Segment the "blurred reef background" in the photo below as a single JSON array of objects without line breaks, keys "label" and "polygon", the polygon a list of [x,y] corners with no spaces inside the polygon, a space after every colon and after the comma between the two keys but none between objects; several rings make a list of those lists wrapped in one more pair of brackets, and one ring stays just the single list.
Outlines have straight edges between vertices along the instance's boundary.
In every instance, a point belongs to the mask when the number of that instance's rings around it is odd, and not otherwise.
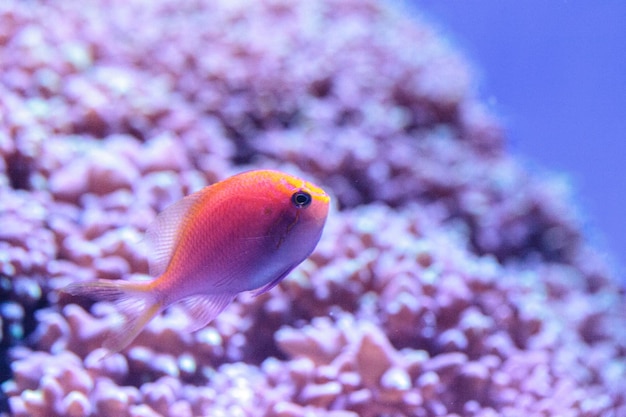
[{"label": "blurred reef background", "polygon": [[[626,416],[626,305],[619,281],[586,236],[567,183],[559,177],[536,175],[506,151],[506,131],[476,93],[476,76],[464,57],[428,22],[375,0],[326,0],[311,2],[280,0],[157,0],[31,1],[9,0],[0,3],[0,284],[2,416],[276,416],[372,416]],[[148,273],[142,234],[159,211],[189,193],[244,169],[276,168],[304,176],[328,189],[337,202],[316,252],[275,289],[256,298],[242,296],[208,327],[190,335],[182,331],[189,317],[182,307],[173,307],[152,321],[128,349],[99,361],[100,345],[119,313],[109,304],[74,298],[58,291],[70,282],[95,278],[134,279]]]}]

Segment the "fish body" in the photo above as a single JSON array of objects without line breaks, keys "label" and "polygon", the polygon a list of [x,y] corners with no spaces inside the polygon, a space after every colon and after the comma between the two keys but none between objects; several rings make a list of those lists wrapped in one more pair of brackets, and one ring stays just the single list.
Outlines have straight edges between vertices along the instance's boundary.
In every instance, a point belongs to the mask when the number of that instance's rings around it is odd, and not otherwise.
[{"label": "fish body", "polygon": [[151,249],[149,260],[151,274],[157,278],[146,282],[133,282],[117,280],[101,280],[71,284],[63,290],[71,294],[114,301],[121,307],[126,320],[121,330],[111,335],[103,345],[111,351],[119,351],[129,344],[152,318],[169,305],[181,301],[185,304],[194,321],[188,330],[193,331],[205,326],[223,310],[239,292],[252,291],[257,295],[266,292],[275,286],[294,268],[310,255],[320,238],[327,217],[330,198],[322,189],[307,181],[278,171],[259,170],[241,173],[188,196],[164,210],[147,230],[146,237]]}]

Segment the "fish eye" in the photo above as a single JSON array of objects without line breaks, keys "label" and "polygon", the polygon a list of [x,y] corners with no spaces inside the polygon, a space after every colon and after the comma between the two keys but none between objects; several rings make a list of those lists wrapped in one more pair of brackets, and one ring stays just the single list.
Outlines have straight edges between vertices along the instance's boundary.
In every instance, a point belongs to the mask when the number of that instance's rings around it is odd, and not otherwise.
[{"label": "fish eye", "polygon": [[291,200],[293,204],[294,204],[296,208],[302,208],[306,207],[311,204],[312,200],[312,198],[310,194],[306,192],[302,191],[297,191],[292,195]]}]

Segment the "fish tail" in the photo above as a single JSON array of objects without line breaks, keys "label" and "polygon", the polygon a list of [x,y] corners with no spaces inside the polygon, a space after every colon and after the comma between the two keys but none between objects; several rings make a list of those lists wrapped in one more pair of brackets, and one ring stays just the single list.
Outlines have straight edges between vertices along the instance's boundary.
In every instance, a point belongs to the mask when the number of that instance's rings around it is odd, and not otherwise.
[{"label": "fish tail", "polygon": [[119,352],[130,344],[137,336],[149,321],[157,315],[164,307],[162,302],[158,300],[150,282],[133,282],[118,280],[100,280],[87,282],[73,283],[64,288],[63,291],[72,295],[83,296],[94,299],[113,302],[123,313],[124,319],[120,327],[110,333],[102,346],[112,353]]}]

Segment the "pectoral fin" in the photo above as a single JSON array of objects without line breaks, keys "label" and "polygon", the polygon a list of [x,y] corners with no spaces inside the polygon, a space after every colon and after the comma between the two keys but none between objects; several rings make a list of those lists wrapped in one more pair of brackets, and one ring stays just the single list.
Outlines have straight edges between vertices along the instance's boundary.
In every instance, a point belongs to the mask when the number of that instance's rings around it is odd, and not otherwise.
[{"label": "pectoral fin", "polygon": [[273,280],[267,284],[257,289],[252,291],[252,295],[255,297],[267,292],[277,285],[281,281],[294,269],[297,264],[291,264],[281,273]]}]

